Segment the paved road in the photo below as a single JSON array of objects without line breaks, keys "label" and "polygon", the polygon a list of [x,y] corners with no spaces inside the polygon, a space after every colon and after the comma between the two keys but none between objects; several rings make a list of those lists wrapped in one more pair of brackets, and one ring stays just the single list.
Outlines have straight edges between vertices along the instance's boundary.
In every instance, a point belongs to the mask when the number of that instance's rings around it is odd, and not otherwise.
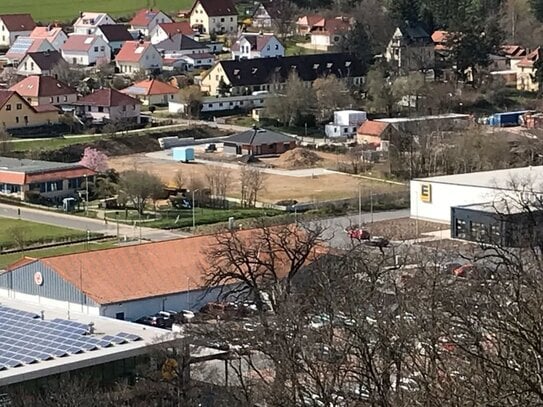
[{"label": "paved road", "polygon": [[[351,215],[349,216],[337,217],[318,221],[318,224],[326,229],[323,235],[324,238],[328,240],[333,247],[337,247],[339,248],[348,246],[350,244],[350,240],[344,230],[348,225],[359,224],[358,215]],[[378,221],[391,220],[403,218],[410,216],[410,209],[401,209],[403,210],[386,211],[373,213],[373,221]],[[362,212],[362,223],[369,223],[372,219],[372,215],[368,212]]]},{"label": "paved road", "polygon": [[[117,235],[117,224],[111,222],[105,223],[104,220],[94,219],[59,213],[32,208],[21,207],[21,219],[31,221],[69,228],[115,236]],[[141,236],[142,239],[156,241],[189,236],[185,233],[143,227],[141,228],[123,224],[119,224],[119,235],[122,239],[125,235],[128,239],[137,239]],[[0,204],[0,217],[11,218],[18,219],[18,207],[4,204]]]}]

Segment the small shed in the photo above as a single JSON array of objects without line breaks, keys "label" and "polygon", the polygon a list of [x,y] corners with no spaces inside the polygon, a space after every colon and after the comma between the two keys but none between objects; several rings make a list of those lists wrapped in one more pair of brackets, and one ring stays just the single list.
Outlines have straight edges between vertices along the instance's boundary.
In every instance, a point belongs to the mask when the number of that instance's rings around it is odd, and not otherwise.
[{"label": "small shed", "polygon": [[172,155],[174,160],[177,161],[181,161],[185,162],[194,161],[195,157],[194,152],[194,148],[190,147],[176,147],[172,149]]}]

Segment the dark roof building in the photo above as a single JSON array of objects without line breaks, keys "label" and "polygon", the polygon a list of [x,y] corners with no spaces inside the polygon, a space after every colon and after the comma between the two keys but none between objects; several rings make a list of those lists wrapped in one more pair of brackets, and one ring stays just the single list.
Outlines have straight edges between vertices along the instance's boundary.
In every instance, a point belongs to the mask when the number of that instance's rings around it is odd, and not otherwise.
[{"label": "dark roof building", "polygon": [[40,52],[28,53],[26,57],[30,57],[39,68],[43,71],[49,71],[53,69],[57,64],[66,63],[62,57],[61,53],[57,51],[46,51],[44,52]]},{"label": "dark roof building", "polygon": [[0,16],[0,20],[6,28],[7,31],[12,32],[31,31],[37,26],[30,14],[4,14]]},{"label": "dark roof building", "polygon": [[126,26],[119,24],[105,24],[97,27],[97,31],[101,31],[103,37],[108,43],[115,42],[129,41],[133,39]]},{"label": "dark roof building", "polygon": [[154,45],[160,51],[176,51],[199,50],[208,50],[208,46],[202,43],[197,41],[186,35],[182,34],[175,34],[169,38]]},{"label": "dark roof building", "polygon": [[296,147],[297,143],[296,139],[281,133],[265,129],[256,128],[232,135],[224,140],[224,154],[249,155],[269,155],[280,154]]},{"label": "dark roof building", "polygon": [[191,13],[195,6],[196,6],[199,2],[209,17],[220,16],[237,15],[237,11],[234,2],[231,0],[199,0],[194,3]]},{"label": "dark roof building", "polygon": [[[303,82],[312,82],[318,78],[333,75],[343,79],[352,78],[355,85],[359,84],[361,79],[367,72],[366,66],[353,55],[346,53],[323,53],[317,54],[295,56],[221,61],[211,69],[202,81],[202,85],[212,95],[216,95],[218,87],[214,80],[218,75],[225,83],[234,87],[252,87],[285,82],[292,71],[296,72]],[[238,94],[242,89],[232,89],[232,94]],[[257,90],[252,88],[248,90]]]}]

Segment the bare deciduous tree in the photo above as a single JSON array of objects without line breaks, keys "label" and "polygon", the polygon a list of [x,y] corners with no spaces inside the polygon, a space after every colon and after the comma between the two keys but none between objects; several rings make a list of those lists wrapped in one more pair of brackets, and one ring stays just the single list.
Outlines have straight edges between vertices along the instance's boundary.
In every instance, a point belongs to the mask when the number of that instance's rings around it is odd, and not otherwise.
[{"label": "bare deciduous tree", "polygon": [[226,195],[229,187],[231,183],[231,173],[228,169],[218,166],[213,167],[209,167],[206,172],[205,175],[207,182],[212,194],[220,207],[224,207],[226,204]]},{"label": "bare deciduous tree", "polygon": [[252,207],[256,205],[258,193],[261,191],[264,186],[265,175],[260,169],[246,165],[241,167],[240,175],[241,195],[241,206]]}]

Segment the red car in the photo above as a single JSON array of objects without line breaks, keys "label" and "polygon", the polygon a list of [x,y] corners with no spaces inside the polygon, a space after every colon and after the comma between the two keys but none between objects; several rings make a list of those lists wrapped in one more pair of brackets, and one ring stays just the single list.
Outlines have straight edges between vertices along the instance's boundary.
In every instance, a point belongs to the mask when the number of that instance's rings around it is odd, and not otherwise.
[{"label": "red car", "polygon": [[370,238],[370,233],[366,230],[363,229],[357,225],[353,225],[345,229],[346,232],[351,239],[364,240],[369,240]]}]

